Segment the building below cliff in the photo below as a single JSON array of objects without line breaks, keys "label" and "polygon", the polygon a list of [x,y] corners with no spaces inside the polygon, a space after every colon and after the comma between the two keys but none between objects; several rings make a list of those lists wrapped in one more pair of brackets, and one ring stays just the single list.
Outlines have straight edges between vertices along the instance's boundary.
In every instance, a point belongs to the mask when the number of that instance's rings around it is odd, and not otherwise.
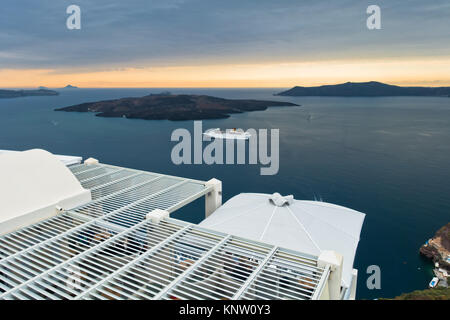
[{"label": "building below cliff", "polygon": [[428,258],[432,259],[435,264],[435,267],[433,271],[435,275],[439,280],[438,286],[444,287],[448,287],[448,280],[450,272],[450,222],[436,232],[435,236],[427,241],[420,249],[420,253]]}]

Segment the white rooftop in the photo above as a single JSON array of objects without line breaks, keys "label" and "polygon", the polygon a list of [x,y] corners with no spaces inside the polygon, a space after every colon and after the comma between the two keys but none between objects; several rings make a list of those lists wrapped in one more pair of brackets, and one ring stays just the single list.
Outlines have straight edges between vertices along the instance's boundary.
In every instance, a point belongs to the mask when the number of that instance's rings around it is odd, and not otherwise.
[{"label": "white rooftop", "polygon": [[[57,159],[61,161],[64,165],[68,166],[72,165],[79,164],[82,162],[82,157],[77,156],[59,155],[54,155]],[[21,153],[24,151],[6,150],[0,150],[0,155],[3,154]]]},{"label": "white rooftop", "polygon": [[6,152],[0,154],[0,192],[1,196],[0,211],[0,235],[56,214],[57,207],[70,208],[92,201],[90,191],[83,188],[78,180],[60,160],[52,154],[43,150],[35,149],[22,152]]},{"label": "white rooftop", "polygon": [[343,285],[349,287],[352,277],[353,263],[365,214],[344,207],[322,202],[295,200],[291,197],[285,198],[278,195],[247,193],[238,195],[229,200],[219,208],[211,215],[200,223],[201,226],[214,230],[259,241],[313,255],[318,256],[323,252],[331,250],[338,252],[344,256],[343,277]]},{"label": "white rooftop", "polygon": [[[57,212],[52,216],[0,236],[0,299],[231,299],[317,299],[321,297],[331,271],[329,265],[319,264],[318,257],[274,245],[205,228],[168,217],[161,220],[150,218],[148,214],[165,212],[170,213],[203,196],[210,197],[215,192],[218,181],[213,183],[124,168],[92,162],[68,167],[82,187],[90,191],[93,199],[85,204]],[[8,169],[13,171],[14,165],[10,164]],[[62,164],[52,164],[57,167]]]}]

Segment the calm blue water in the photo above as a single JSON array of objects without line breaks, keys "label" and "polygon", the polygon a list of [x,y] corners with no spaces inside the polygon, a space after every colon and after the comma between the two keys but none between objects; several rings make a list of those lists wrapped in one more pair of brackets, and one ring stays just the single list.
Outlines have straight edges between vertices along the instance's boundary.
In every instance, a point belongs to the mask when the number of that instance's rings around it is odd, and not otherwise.
[{"label": "calm blue water", "polygon": [[[170,140],[171,131],[182,126],[192,131],[193,121],[174,122],[100,118],[86,113],[53,112],[54,108],[91,101],[157,93],[164,89],[79,89],[75,90],[61,90],[61,95],[56,97],[30,97],[0,101],[0,149],[15,149],[44,148],[54,153],[95,157],[106,163],[205,180],[215,177],[223,181],[224,201],[241,192],[254,192],[292,194],[298,199],[317,199],[349,207],[367,214],[363,228],[355,265],[359,270],[358,297],[366,299],[394,296],[404,292],[425,288],[431,278],[430,264],[419,256],[418,249],[437,229],[449,221],[450,203],[450,98],[331,98],[309,97],[288,98],[271,96],[279,89],[169,89],[174,93],[199,93],[228,98],[276,99],[298,103],[303,107],[272,108],[265,111],[234,115],[230,119],[203,121],[204,128],[280,128],[280,170],[277,176],[260,176],[258,165],[226,166],[187,165],[175,166],[170,162],[170,151],[174,144]],[[366,267],[374,264],[382,267],[381,290],[367,290],[366,285]],[[194,204],[193,209],[179,213],[181,219],[199,223],[203,216],[202,206]]]}]

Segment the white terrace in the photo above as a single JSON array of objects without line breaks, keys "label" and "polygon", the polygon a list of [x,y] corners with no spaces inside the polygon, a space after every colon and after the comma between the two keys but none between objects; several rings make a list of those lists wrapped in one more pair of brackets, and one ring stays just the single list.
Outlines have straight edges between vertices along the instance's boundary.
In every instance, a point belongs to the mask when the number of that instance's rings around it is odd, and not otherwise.
[{"label": "white terrace", "polygon": [[276,241],[260,241],[254,238],[248,239],[240,234],[188,223],[170,217],[170,213],[201,197],[205,197],[206,223],[221,205],[221,182],[215,179],[207,182],[101,164],[93,159],[66,167],[62,159],[42,150],[0,154],[0,193],[2,197],[0,212],[0,299],[300,299],[354,299],[356,287],[356,270],[349,268],[353,277],[348,281],[342,281],[343,255],[324,249],[316,255],[278,246]]}]

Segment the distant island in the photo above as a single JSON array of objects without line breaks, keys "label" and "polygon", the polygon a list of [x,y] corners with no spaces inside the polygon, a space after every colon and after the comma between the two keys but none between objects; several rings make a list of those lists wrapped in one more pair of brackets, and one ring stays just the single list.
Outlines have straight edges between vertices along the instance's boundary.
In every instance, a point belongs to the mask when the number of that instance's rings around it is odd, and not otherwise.
[{"label": "distant island", "polygon": [[178,95],[167,93],[151,94],[146,96],[134,98],[134,97],[86,103],[55,109],[55,111],[80,112],[96,112],[96,116],[105,117],[122,117],[136,119],[159,120],[170,120],[174,121],[185,120],[198,120],[228,118],[230,114],[264,110],[269,107],[282,106],[299,106],[293,103],[274,101],[248,100],[235,100],[219,98],[205,95]]},{"label": "distant island", "polygon": [[328,96],[351,97],[371,97],[394,96],[439,96],[450,97],[450,87],[404,87],[386,84],[380,82],[372,81],[370,82],[362,82],[358,83],[354,82],[349,82],[341,84],[307,87],[297,86],[289,90],[275,94],[279,96]]},{"label": "distant island", "polygon": [[0,99],[3,98],[14,98],[32,96],[54,96],[59,95],[59,93],[55,91],[46,89],[28,90],[8,90],[0,89]]},{"label": "distant island", "polygon": [[62,89],[76,89],[79,87],[73,86],[69,84],[69,85],[66,86]]}]

